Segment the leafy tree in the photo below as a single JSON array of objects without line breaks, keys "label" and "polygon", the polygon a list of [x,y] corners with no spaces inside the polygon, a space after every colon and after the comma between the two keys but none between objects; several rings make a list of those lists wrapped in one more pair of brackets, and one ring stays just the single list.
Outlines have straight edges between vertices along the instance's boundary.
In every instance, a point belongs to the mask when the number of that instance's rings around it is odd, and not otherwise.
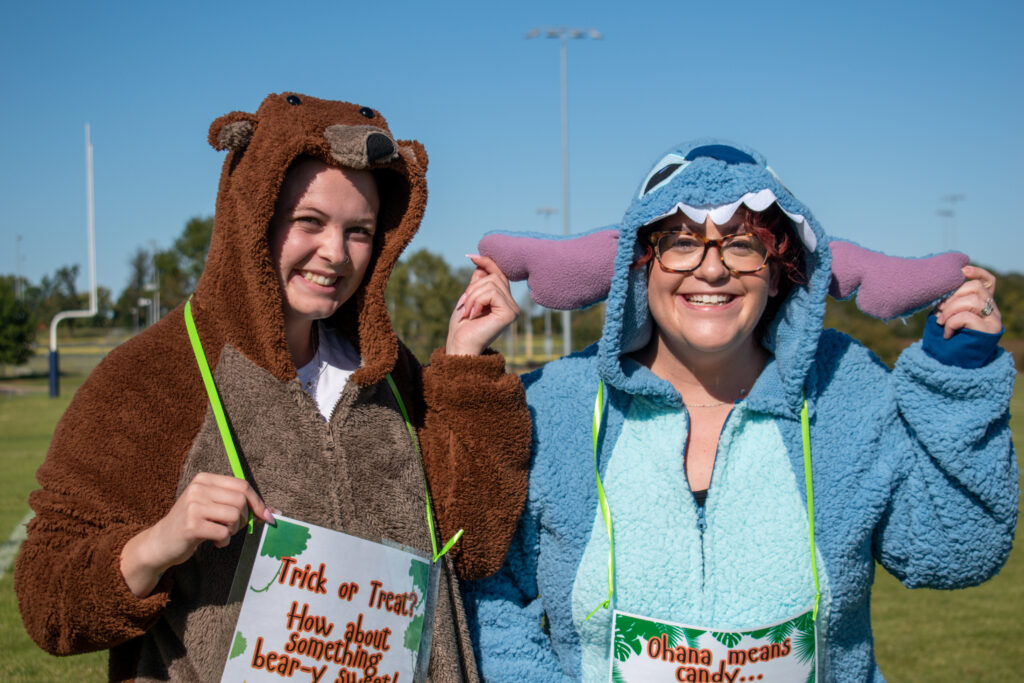
[{"label": "leafy tree", "polygon": [[170,249],[156,252],[153,257],[159,283],[161,310],[170,310],[182,303],[194,290],[204,268],[212,234],[213,224],[213,216],[191,218],[186,224],[181,235],[177,238]]},{"label": "leafy tree", "polygon": [[128,284],[119,297],[114,307],[116,323],[123,327],[134,328],[138,321],[139,298],[148,297],[145,287],[148,283],[152,282],[152,254],[145,248],[139,247],[129,259],[130,274]]},{"label": "leafy tree", "polygon": [[15,365],[25,364],[32,354],[31,345],[34,339],[34,317],[25,303],[16,297],[15,278],[3,275],[0,279],[0,363]]},{"label": "leafy tree", "polygon": [[113,308],[116,323],[125,327],[135,327],[143,312],[138,303],[141,298],[153,299],[152,284],[156,283],[159,292],[160,314],[177,307],[189,296],[194,289],[203,270],[212,234],[213,216],[201,217],[197,216],[188,220],[182,232],[170,248],[162,250],[139,247],[129,259],[130,273],[129,280]]},{"label": "leafy tree", "polygon": [[[111,296],[111,292],[108,288],[101,286],[97,286],[97,312],[93,317],[90,324],[94,327],[99,328],[109,327],[112,323],[114,318],[114,308]],[[81,307],[85,310],[88,306],[88,294],[82,296],[83,302]]]},{"label": "leafy tree", "polygon": [[[43,276],[38,286],[28,286],[25,291],[25,303],[35,314],[36,320],[46,325],[58,312],[73,310],[82,310],[87,308],[87,303],[83,304],[75,285],[79,272],[79,265],[63,265],[57,269],[53,276]],[[67,321],[69,331],[74,332],[75,318]]]},{"label": "leafy tree", "polygon": [[175,241],[173,249],[174,253],[178,255],[180,269],[187,279],[187,291],[191,292],[194,288],[203,271],[211,240],[214,221],[214,216],[201,217],[197,216],[188,220],[182,233]]},{"label": "leafy tree", "polygon": [[391,276],[386,292],[386,298],[394,327],[398,335],[421,361],[426,361],[433,350],[446,342],[449,318],[472,273],[472,269],[461,269],[454,273],[442,257],[422,248],[396,264]]},{"label": "leafy tree", "polygon": [[[573,332],[572,345],[574,351],[582,349],[600,339],[602,333],[605,316],[606,304],[602,302],[581,311],[573,311],[571,318],[571,327]],[[556,315],[554,319],[561,320],[561,315]]]},{"label": "leafy tree", "polygon": [[921,338],[928,312],[922,311],[906,318],[889,321],[882,321],[869,316],[857,309],[854,300],[838,301],[828,297],[826,307],[825,326],[837,329],[852,336],[870,349],[891,367],[904,348]]},{"label": "leafy tree", "polygon": [[154,254],[153,261],[159,286],[161,314],[165,311],[173,309],[187,298],[193,290],[193,285],[181,265],[181,260],[178,254],[173,250],[158,251]]}]

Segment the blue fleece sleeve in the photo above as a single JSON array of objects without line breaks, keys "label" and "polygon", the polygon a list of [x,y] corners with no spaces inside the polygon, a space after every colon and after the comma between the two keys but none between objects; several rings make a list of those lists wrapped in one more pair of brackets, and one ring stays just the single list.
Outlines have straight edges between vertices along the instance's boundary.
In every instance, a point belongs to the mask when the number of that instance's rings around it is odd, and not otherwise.
[{"label": "blue fleece sleeve", "polygon": [[1003,330],[998,333],[987,333],[965,328],[960,329],[949,339],[944,339],[944,328],[938,324],[935,314],[930,314],[927,319],[922,341],[922,348],[928,355],[943,364],[964,368],[979,368],[988,364],[996,357],[998,346]]},{"label": "blue fleece sleeve", "polygon": [[529,501],[504,564],[497,574],[485,580],[463,582],[464,600],[475,653],[482,679],[488,683],[542,681],[554,683],[571,680],[562,671],[544,627],[545,615],[536,580],[538,544],[537,524],[530,512]]},{"label": "blue fleece sleeve", "polygon": [[887,510],[876,530],[872,544],[877,559],[906,585],[951,588],[972,585],[990,578],[1008,558],[1016,523],[1019,492],[1018,468],[1009,425],[1009,404],[1016,372],[1010,354],[1000,350],[992,361],[981,368],[967,369],[944,364],[927,354],[919,343],[908,348],[897,361],[891,379],[899,419],[894,418],[892,447],[901,453],[900,468]]}]

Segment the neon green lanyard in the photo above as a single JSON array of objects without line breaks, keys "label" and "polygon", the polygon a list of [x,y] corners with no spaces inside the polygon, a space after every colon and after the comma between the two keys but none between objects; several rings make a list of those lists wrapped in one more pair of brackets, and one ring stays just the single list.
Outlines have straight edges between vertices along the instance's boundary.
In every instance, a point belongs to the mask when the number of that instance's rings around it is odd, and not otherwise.
[{"label": "neon green lanyard", "polygon": [[[189,338],[218,427],[233,474],[236,478],[245,479],[244,472],[232,437],[227,422],[221,401],[199,338],[191,311],[191,298],[185,304],[184,315]],[[399,391],[392,377],[388,373],[386,380],[398,404],[418,458],[424,480],[424,489],[426,505],[426,519],[431,541],[433,559],[435,563],[450,550],[463,534],[463,529],[459,529],[453,537],[438,552],[435,528],[426,475],[418,439]],[[248,532],[253,533],[253,517],[250,510]]]},{"label": "neon green lanyard", "polygon": [[[589,620],[598,610],[609,607],[614,594],[614,552],[613,529],[610,509],[599,472],[598,463],[598,444],[603,415],[603,380],[599,380],[592,425],[592,435],[595,475],[600,509],[609,540],[608,577],[608,598],[592,610],[584,620]],[[808,408],[806,398],[804,398],[800,416],[803,447],[805,485],[807,501],[811,563],[815,589],[813,619],[817,618],[820,596],[820,588],[817,568],[814,529],[814,505]]]}]

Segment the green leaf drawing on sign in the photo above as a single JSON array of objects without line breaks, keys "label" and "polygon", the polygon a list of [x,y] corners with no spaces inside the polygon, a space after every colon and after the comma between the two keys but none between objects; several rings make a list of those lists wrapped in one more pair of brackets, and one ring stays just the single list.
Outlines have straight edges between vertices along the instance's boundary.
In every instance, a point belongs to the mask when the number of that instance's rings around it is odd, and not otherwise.
[{"label": "green leaf drawing on sign", "polygon": [[281,559],[285,557],[297,558],[306,549],[308,540],[311,534],[309,528],[305,526],[281,520],[278,521],[276,526],[267,526],[263,545],[259,555]]},{"label": "green leaf drawing on sign", "polygon": [[421,613],[412,619],[405,631],[404,638],[404,647],[415,655],[418,649],[421,636],[424,616]]},{"label": "green leaf drawing on sign", "polygon": [[689,647],[693,649],[699,649],[699,638],[707,631],[689,628],[683,628],[683,633]]},{"label": "green leaf drawing on sign", "polygon": [[308,527],[278,519],[276,526],[265,526],[265,535],[260,555],[283,560],[277,571],[268,584],[260,589],[249,586],[253,592],[266,592],[277,578],[284,565],[283,558],[287,557],[296,558],[307,548],[307,542],[311,534]]},{"label": "green leaf drawing on sign", "polygon": [[774,626],[743,633],[744,636],[749,636],[757,640],[767,638],[770,643],[779,644],[783,642],[793,631],[796,619],[794,619]]},{"label": "green leaf drawing on sign", "polygon": [[244,653],[247,646],[247,642],[241,631],[237,631],[235,637],[235,638],[230,651],[229,659],[233,659]]},{"label": "green leaf drawing on sign", "polygon": [[801,629],[798,624],[797,631],[794,638],[794,649],[798,659],[802,662],[813,661],[815,652],[815,636],[813,620],[810,620],[808,629]]},{"label": "green leaf drawing on sign", "polygon": [[421,600],[427,591],[427,587],[429,572],[429,564],[415,559],[410,562],[409,574],[413,580],[414,587],[419,589]]},{"label": "green leaf drawing on sign", "polygon": [[414,668],[415,668],[415,656],[419,649],[424,619],[424,612],[429,574],[429,564],[414,559],[410,561],[409,574],[413,582],[413,588],[417,590],[419,602],[417,603],[415,611],[419,613],[410,622],[405,631],[403,644],[405,649],[409,650],[412,656]]},{"label": "green leaf drawing on sign", "polygon": [[613,663],[611,681],[612,679],[612,683],[628,683],[624,675],[620,670],[618,666],[618,662],[614,661]]},{"label": "green leaf drawing on sign", "polygon": [[741,641],[742,637],[742,633],[724,632],[712,632],[711,634],[714,638],[727,647],[732,648],[736,646]]},{"label": "green leaf drawing on sign", "polygon": [[668,647],[676,647],[679,642],[685,639],[689,642],[686,629],[620,614],[615,616],[615,637],[614,646],[615,658],[619,661],[627,661],[633,654],[640,655],[643,647],[642,640],[648,641],[665,635]]},{"label": "green leaf drawing on sign", "polygon": [[811,663],[811,667],[806,680],[806,683],[817,683],[816,668],[816,661]]},{"label": "green leaf drawing on sign", "polygon": [[814,619],[813,612],[808,612],[793,619],[792,622],[795,628],[800,631],[809,631],[813,632],[814,624]]}]

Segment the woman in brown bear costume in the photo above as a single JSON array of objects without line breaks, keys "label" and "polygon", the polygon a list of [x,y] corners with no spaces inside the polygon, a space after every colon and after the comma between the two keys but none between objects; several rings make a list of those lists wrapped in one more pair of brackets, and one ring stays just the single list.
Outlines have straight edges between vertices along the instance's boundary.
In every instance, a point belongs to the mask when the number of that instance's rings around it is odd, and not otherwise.
[{"label": "woman in brown bear costume", "polygon": [[425,207],[426,152],[418,142],[394,140],[381,114],[367,107],[286,93],[268,96],[255,114],[232,112],[211,125],[210,145],[229,152],[222,170],[210,253],[190,306],[247,478],[234,479],[187,333],[183,306],[109,354],[78,391],[55,433],[30,502],[36,513],[18,558],[15,581],[23,619],[32,638],[48,652],[66,654],[110,648],[110,680],[211,680],[224,664],[223,634],[233,628],[239,607],[226,605],[248,515],[273,520],[263,500],[293,517],[367,538],[383,538],[424,551],[430,549],[421,464],[386,376],[390,373],[417,429],[442,539],[466,531],[442,562],[429,677],[442,682],[477,679],[454,568],[467,578],[486,576],[500,568],[525,497],[531,423],[518,377],[505,373],[503,357],[483,350],[517,313],[505,280],[488,259],[477,259],[477,272],[452,319],[447,343],[424,369],[394,335],[383,294],[392,268],[417,229]]}]

